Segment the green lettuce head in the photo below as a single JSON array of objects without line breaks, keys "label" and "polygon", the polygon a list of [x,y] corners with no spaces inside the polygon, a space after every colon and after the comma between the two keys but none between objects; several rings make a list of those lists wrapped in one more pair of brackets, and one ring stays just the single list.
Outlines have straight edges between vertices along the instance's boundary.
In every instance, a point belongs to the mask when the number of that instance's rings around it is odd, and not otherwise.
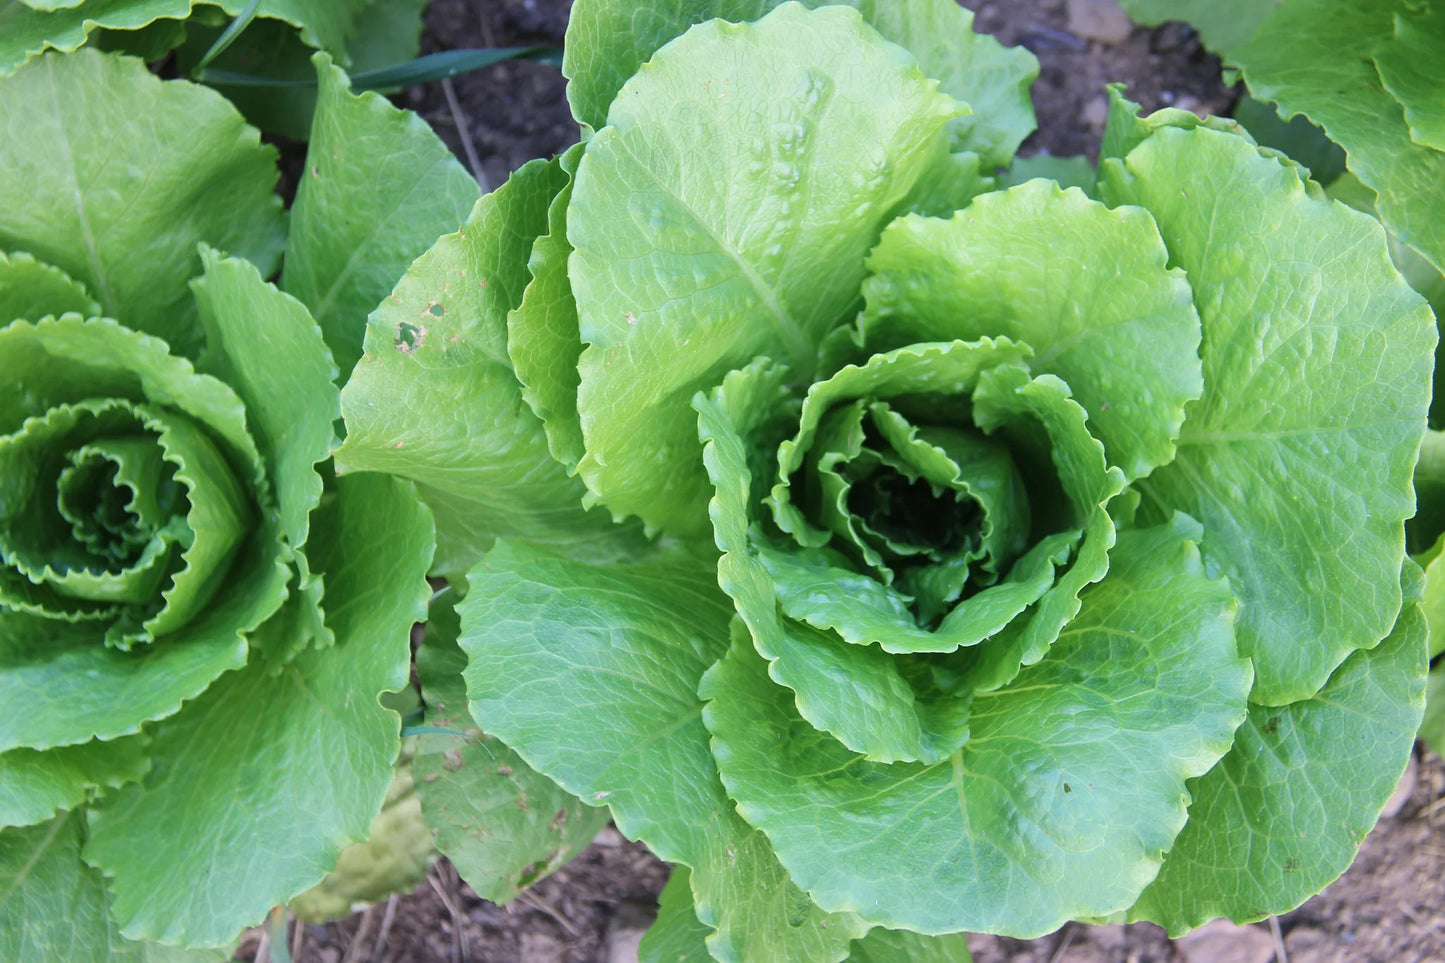
[{"label": "green lettuce head", "polygon": [[[954,4],[902,3],[877,11],[783,3],[753,22],[696,24],[662,1],[646,8],[671,26],[640,56],[611,50],[605,28],[623,5],[578,0],[568,41],[573,110],[595,133],[558,162],[523,169],[407,273],[342,397],[349,433],[339,463],[407,473],[439,507],[473,505],[471,529],[442,521],[438,539],[472,562],[460,614],[471,717],[584,802],[609,806],[620,828],[678,864],[651,947],[659,959],[692,940],[720,960],[870,958],[884,952],[957,952],[946,936],[964,929],[1034,937],[1073,919],[1147,918],[1178,932],[1220,915],[1253,920],[1295,906],[1346,868],[1405,764],[1421,712],[1425,653],[1417,569],[1405,559],[1403,522],[1414,510],[1411,476],[1423,433],[1435,334],[1429,309],[1392,268],[1378,222],[1325,199],[1298,167],[1259,147],[1232,125],[1170,110],[1144,119],[1116,93],[1093,196],[1038,179],[995,191],[982,130],[1016,128],[1028,70],[1010,71]],[[651,552],[596,566],[579,501],[662,535]],[[459,439],[499,454],[464,473]],[[420,340],[411,318],[436,306]],[[763,11],[711,10],[745,20]]]},{"label": "green lettuce head", "polygon": [[[0,567],[0,892],[0,959],[141,959],[141,940],[216,948],[324,875],[344,844],[364,836],[386,793],[399,743],[399,718],[378,697],[407,683],[410,624],[424,615],[432,537],[430,516],[405,483],[375,475],[335,480],[328,465],[340,400],[329,337],[344,343],[333,307],[365,295],[337,283],[322,314],[267,282],[287,244],[287,270],[313,280],[331,249],[314,241],[330,204],[325,185],[345,182],[315,160],[288,232],[276,186],[275,154],[220,96],[192,84],[157,80],[139,61],[89,51],[41,57],[0,83]],[[344,76],[322,64],[322,111],[329,124],[385,139],[387,108],[349,96]],[[354,244],[355,277],[385,268]],[[417,243],[398,231],[393,246]]]}]

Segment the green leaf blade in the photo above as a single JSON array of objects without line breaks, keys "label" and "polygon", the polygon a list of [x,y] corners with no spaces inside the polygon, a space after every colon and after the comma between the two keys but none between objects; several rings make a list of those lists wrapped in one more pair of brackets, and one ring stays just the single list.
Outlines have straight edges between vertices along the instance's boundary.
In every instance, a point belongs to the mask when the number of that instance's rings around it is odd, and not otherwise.
[{"label": "green leaf blade", "polygon": [[1351,651],[1371,647],[1388,633],[1400,609],[1398,573],[1404,553],[1403,520],[1415,512],[1410,479],[1423,435],[1436,333],[1429,308],[1393,270],[1378,224],[1362,214],[1310,196],[1295,170],[1261,154],[1243,138],[1213,130],[1166,127],[1155,132],[1124,160],[1105,163],[1101,187],[1111,202],[1141,204],[1156,217],[1173,259],[1189,273],[1204,327],[1204,395],[1188,415],[1176,460],[1140,484],[1148,503],[1186,512],[1205,523],[1205,552],[1219,559],[1241,598],[1240,643],[1257,667],[1254,701],[1277,706],[1312,696]]},{"label": "green leaf blade", "polygon": [[344,381],[360,357],[367,314],[387,295],[405,270],[440,235],[457,230],[480,195],[475,181],[415,113],[398,111],[377,94],[352,95],[346,75],[322,56],[315,60],[320,86],[306,172],[300,183],[292,213],[282,288],[308,305],[321,327]]}]

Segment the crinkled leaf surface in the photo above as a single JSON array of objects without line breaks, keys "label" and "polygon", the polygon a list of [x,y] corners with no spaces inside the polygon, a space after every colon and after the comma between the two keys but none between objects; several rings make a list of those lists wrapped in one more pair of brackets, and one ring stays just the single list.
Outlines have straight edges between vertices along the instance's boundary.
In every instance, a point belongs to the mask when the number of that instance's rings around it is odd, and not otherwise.
[{"label": "crinkled leaf surface", "polygon": [[855,309],[864,256],[938,154],[945,125],[961,110],[918,71],[904,51],[885,42],[849,8],[784,5],[754,24],[703,23],[665,47],[628,82],[610,108],[608,126],[592,137],[579,167],[566,229],[574,247],[569,268],[584,342],[578,403],[588,452],[579,469],[589,488],[619,518],[637,514],[652,528],[698,533],[703,523],[707,490],[690,396],[761,353],[811,371],[818,340]]},{"label": "crinkled leaf surface", "polygon": [[[104,645],[105,621],[71,622],[8,611],[0,616],[0,702],[25,708],[0,719],[0,747],[45,748],[134,733],[142,722],[167,716],[224,672],[244,663],[247,649],[243,636],[273,613],[284,599],[289,566],[274,523],[264,518],[235,551],[227,577],[230,591],[161,642],[127,652]],[[234,392],[215,378],[196,374],[189,362],[167,354],[164,343],[104,319],[83,320],[71,315],[32,324],[18,321],[0,330],[0,360],[12,375],[0,386],[0,430],[11,431],[28,416],[61,409],[89,396],[183,413],[192,425],[206,425],[206,436],[226,451],[232,486],[265,486],[260,457],[246,431],[244,407]],[[8,597],[19,588],[7,577],[0,581],[11,605],[23,603],[25,596]],[[7,517],[29,516],[26,501],[5,506]],[[10,488],[6,497],[21,499],[25,493]]]},{"label": "crinkled leaf surface", "polygon": [[85,818],[79,814],[64,814],[46,823],[25,829],[0,831],[0,958],[19,963],[220,963],[231,954],[213,950],[189,950],[123,940],[108,914],[109,897],[100,873],[84,865],[80,857]]},{"label": "crinkled leaf surface", "polygon": [[145,781],[110,795],[92,811],[86,860],[106,871],[115,900],[111,913],[127,936],[193,945],[222,945],[244,926],[256,924],[268,910],[321,880],[345,845],[364,837],[388,790],[399,745],[399,716],[378,703],[380,693],[406,685],[411,624],[424,617],[433,532],[428,514],[405,481],[367,474],[341,480],[316,515],[308,551],[311,565],[325,576],[327,625],[336,633],[334,648],[305,650],[279,674],[259,662],[219,682],[154,731],[153,772]]},{"label": "crinkled leaf surface", "polygon": [[543,422],[552,456],[572,473],[585,453],[581,424],[577,409],[578,359],[584,347],[580,338],[576,305],[567,271],[572,248],[566,236],[566,212],[572,196],[571,181],[582,153],[582,145],[575,145],[558,159],[569,180],[557,193],[549,206],[547,232],[536,239],[527,265],[532,277],[517,308],[508,316],[508,351],[528,405]]},{"label": "crinkled leaf surface", "polygon": [[59,811],[73,809],[104,788],[114,788],[139,779],[149,770],[148,741],[142,734],[105,742],[95,741],[41,751],[20,747],[0,755],[0,827],[30,826],[48,820]]},{"label": "crinkled leaf surface", "polygon": [[361,354],[367,314],[387,295],[408,266],[441,235],[455,231],[466,219],[479,194],[478,185],[418,115],[396,109],[377,93],[351,94],[347,76],[321,55],[316,60],[320,89],[305,170],[292,211],[282,288],[305,303],[321,326],[344,380]]},{"label": "crinkled leaf surface", "polygon": [[1439,151],[1445,150],[1445,8],[1427,4],[1417,9],[1401,8],[1395,15],[1394,38],[1373,51],[1376,66],[1386,87],[1402,105],[1412,138],[1418,144]]},{"label": "crinkled leaf surface", "polygon": [[1430,309],[1392,268],[1377,221],[1309,194],[1295,169],[1263,155],[1242,137],[1200,127],[1189,131],[1165,125],[1127,155],[1102,166],[1101,191],[1110,202],[1143,205],[1157,220],[1173,261],[1188,273],[1203,324],[1204,395],[1189,411],[1175,460],[1140,484],[1146,507],[1185,511],[1205,523],[1204,549],[1222,565],[1242,601],[1239,629],[1241,651],[1255,659],[1255,702],[1277,706],[1311,697],[1353,650],[1372,647],[1390,631],[1401,608],[1397,574],[1404,554],[1403,520],[1415,512],[1411,478],[1424,430],[1436,333]]},{"label": "crinkled leaf surface", "polygon": [[867,262],[871,275],[864,285],[867,307],[860,321],[869,346],[881,350],[915,342],[1005,336],[1033,348],[1032,372],[1058,375],[1087,413],[1091,432],[1103,443],[1110,462],[1133,480],[1170,461],[1186,404],[1202,392],[1198,355],[1200,325],[1183,272],[1166,269],[1168,254],[1151,217],[1136,208],[1108,209],[1077,191],[1064,191],[1048,181],[1034,180],[1006,191],[982,196],[949,220],[910,217],[891,224]]},{"label": "crinkled leaf surface", "polygon": [[1338,877],[1349,865],[1397,783],[1408,760],[1423,707],[1427,625],[1418,604],[1420,569],[1407,561],[1406,605],[1391,635],[1377,647],[1352,654],[1314,697],[1279,707],[1252,705],[1229,753],[1206,775],[1190,782],[1190,817],[1158,875],[1129,914],[1131,919],[1154,920],[1175,935],[1221,915],[1242,923],[1289,911]]},{"label": "crinkled leaf surface", "polygon": [[524,400],[507,354],[507,313],[519,304],[529,279],[527,262],[534,239],[547,228],[547,205],[565,180],[556,163],[533,162],[512,176],[504,186],[480,200],[462,231],[446,236],[415,262],[369,320],[364,354],[341,396],[348,437],[335,454],[339,470],[381,470],[413,479],[437,517],[438,538],[437,571],[461,575],[499,537],[519,538],[586,556],[615,553],[614,544],[627,541],[602,511],[586,513],[582,507],[583,486],[551,458],[542,425]]},{"label": "crinkled leaf surface", "polygon": [[[1421,59],[1412,50],[1439,26],[1439,10],[1416,21],[1408,13],[1415,5],[1399,0],[1272,0],[1268,3],[1167,3],[1160,0],[1134,0],[1128,6],[1153,19],[1188,19],[1199,24],[1205,39],[1229,63],[1239,67],[1254,97],[1279,104],[1281,115],[1305,114],[1348,152],[1350,169],[1379,194],[1379,214],[1388,228],[1427,257],[1438,269],[1445,270],[1445,152],[1431,145],[1431,123],[1420,114],[1429,103],[1440,104],[1438,87],[1424,102],[1415,101],[1414,84],[1438,76],[1441,48],[1434,47]],[[1423,139],[1412,138],[1412,124],[1423,123]],[[1403,105],[1392,92],[1392,85],[1411,99]]]},{"label": "crinkled leaf surface", "polygon": [[[852,1],[839,4],[854,7],[884,38],[905,48],[917,58],[924,73],[940,81],[941,90],[974,108],[970,116],[954,120],[954,150],[980,153],[985,167],[1006,166],[1018,144],[1035,127],[1027,90],[1039,70],[1035,58],[1022,48],[1005,48],[989,37],[972,32],[973,13],[950,0]],[[568,98],[578,122],[594,129],[605,125],[609,107],[624,84],[658,49],[694,25],[715,17],[736,22],[756,20],[780,4],[780,0],[680,0],[650,3],[640,9],[596,0],[580,0],[573,5],[569,21],[563,72],[569,78]],[[833,4],[826,0],[804,0],[809,9]]]},{"label": "crinkled leaf surface", "polygon": [[204,276],[191,283],[206,334],[204,364],[237,391],[245,405],[248,424],[266,462],[283,533],[294,548],[306,543],[309,514],[321,498],[323,481],[315,466],[329,456],[333,437],[333,422],[340,417],[339,393],[333,381],[337,371],[315,321],[301,303],[266,283],[251,263],[203,250]]},{"label": "crinkled leaf surface", "polygon": [[89,296],[85,288],[57,268],[38,261],[24,252],[9,254],[0,251],[0,324],[19,319],[37,320],[48,315],[59,315],[72,312],[88,316],[99,315],[99,306]]},{"label": "crinkled leaf surface", "polygon": [[[217,6],[233,17],[241,12],[248,0],[209,0],[199,5],[196,0],[75,0],[71,2],[44,3],[37,0],[4,0],[0,5],[0,76],[6,75],[49,48],[68,53],[84,45],[94,29],[133,31],[148,27],[158,20],[181,20],[189,17],[196,6]],[[255,15],[260,19],[279,19],[296,27],[305,43],[342,54],[359,28],[358,17],[372,0],[261,0]]]},{"label": "crinkled leaf surface", "polygon": [[71,55],[41,58],[0,83],[0,249],[24,249],[84,284],[106,314],[136,329],[161,336],[180,354],[195,352],[201,338],[186,282],[200,270],[199,241],[256,263],[265,275],[275,268],[282,238],[283,214],[274,190],[276,150],[260,144],[258,136],[218,94],[190,83],[159,81],[138,61],[88,50]]},{"label": "crinkled leaf surface", "polygon": [[749,960],[774,955],[801,961],[842,959],[848,941],[868,928],[853,914],[824,914],[786,877],[763,837],[737,817],[717,777],[695,689],[704,669],[725,650],[730,606],[717,588],[710,561],[680,554],[656,563],[594,566],[500,542],[469,575],[470,593],[459,607],[471,713],[536,768],[588,802],[608,804],[621,831],[642,840],[663,858],[689,865],[699,917],[716,931],[709,939],[710,950],[720,961]]},{"label": "crinkled leaf surface", "polygon": [[820,905],[855,910],[883,925],[934,934],[969,929],[1027,937],[1049,932],[1071,918],[1105,916],[1131,905],[1155,872],[1185,820],[1185,779],[1204,774],[1226,751],[1243,714],[1251,671],[1235,651],[1231,624],[1235,602],[1226,584],[1208,578],[1192,540],[1197,527],[1179,518],[1172,525],[1121,533],[1108,578],[1084,593],[1079,614],[1041,662],[1024,669],[1010,687],[974,697],[969,742],[936,765],[872,763],[800,720],[789,691],[774,684],[749,643],[738,644],[703,678],[704,715],[724,782],[745,818],[768,834],[785,866]]},{"label": "crinkled leaf surface", "polygon": [[417,793],[438,850],[450,860],[474,891],[497,904],[506,904],[523,889],[558,868],[587,846],[608,820],[608,809],[586,805],[532,768],[497,738],[483,735],[468,713],[466,688],[462,675],[468,659],[455,642],[461,626],[454,608],[443,600],[431,604],[425,639],[416,654],[417,671],[427,706],[425,725],[455,731],[462,735],[423,734],[412,764]]}]

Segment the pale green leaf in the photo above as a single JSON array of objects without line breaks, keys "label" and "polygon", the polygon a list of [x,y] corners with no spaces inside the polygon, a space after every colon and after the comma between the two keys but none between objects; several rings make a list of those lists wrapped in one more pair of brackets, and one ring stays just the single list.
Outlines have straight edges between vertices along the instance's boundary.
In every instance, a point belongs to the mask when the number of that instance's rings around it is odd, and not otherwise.
[{"label": "pale green leaf", "polygon": [[1211,48],[1227,50],[1247,40],[1282,0],[1120,0],[1120,4],[1135,20],[1150,25],[1157,25],[1170,20],[1188,21]]},{"label": "pale green leaf", "polygon": [[99,305],[92,300],[83,286],[58,269],[38,261],[22,251],[7,255],[0,250],[0,325],[18,319],[38,320],[42,317],[72,312],[91,317],[100,313]]},{"label": "pale green leaf", "polygon": [[558,159],[569,180],[554,197],[549,208],[547,232],[536,239],[527,265],[533,279],[527,285],[521,303],[508,317],[508,350],[525,399],[544,426],[552,456],[572,473],[585,453],[581,424],[576,405],[579,380],[577,365],[582,349],[576,306],[567,272],[572,248],[566,236],[566,212],[572,196],[571,181],[582,153],[581,145],[575,145]]},{"label": "pale green leaf", "polygon": [[204,946],[221,946],[245,926],[257,924],[269,909],[317,883],[332,868],[342,847],[365,836],[387,793],[399,744],[399,716],[379,703],[380,693],[407,685],[410,625],[423,617],[430,590],[424,580],[432,552],[431,518],[405,482],[380,475],[342,478],[315,517],[307,554],[314,569],[324,575],[326,618],[337,639],[331,648],[303,650],[279,675],[263,662],[223,678],[154,731],[152,777],[107,796],[93,810],[85,859],[105,871],[115,897],[112,914],[128,937]]},{"label": "pale green leaf", "polygon": [[[973,108],[971,115],[953,121],[953,150],[980,153],[986,167],[1006,166],[1018,144],[1035,126],[1027,89],[1039,71],[1036,59],[1022,48],[1004,48],[992,38],[972,32],[973,13],[950,0],[847,0],[842,5],[854,7],[884,38],[912,52],[924,74],[940,81],[940,90]],[[569,78],[568,98],[578,122],[597,129],[607,122],[608,109],[622,87],[657,50],[692,26],[716,17],[735,22],[758,20],[783,0],[667,0],[637,8],[596,0],[579,0],[572,5],[562,72]],[[804,0],[808,8],[834,5],[828,0]]]},{"label": "pale green leaf", "polygon": [[1156,218],[1173,262],[1187,271],[1203,323],[1204,396],[1190,409],[1175,460],[1138,486],[1160,514],[1182,509],[1205,524],[1204,550],[1223,566],[1242,602],[1238,631],[1242,651],[1256,662],[1255,702],[1276,706],[1310,697],[1354,650],[1372,647],[1391,630],[1400,609],[1398,573],[1404,554],[1403,520],[1416,511],[1410,482],[1424,431],[1436,332],[1430,309],[1392,268],[1378,221],[1311,194],[1295,168],[1266,156],[1244,138],[1201,127],[1189,130],[1164,125],[1126,156],[1102,165],[1100,191],[1113,203],[1140,204]]},{"label": "pale green leaf", "polygon": [[1313,697],[1280,707],[1252,705],[1229,753],[1206,775],[1190,782],[1190,819],[1167,857],[1161,872],[1128,916],[1158,922],[1175,935],[1222,915],[1242,924],[1289,911],[1338,877],[1349,865],[1392,793],[1410,756],[1423,707],[1427,625],[1417,604],[1419,568],[1406,562],[1406,605],[1390,637],[1375,648],[1354,653]]},{"label": "pale green leaf", "polygon": [[1415,10],[1402,9],[1395,14],[1394,37],[1374,50],[1375,63],[1385,86],[1401,104],[1414,142],[1438,151],[1445,150],[1445,8],[1427,5]]},{"label": "pale green leaf", "polygon": [[739,961],[777,956],[797,961],[837,961],[845,955],[847,942],[867,928],[854,914],[824,914],[786,877],[763,837],[736,816],[717,776],[695,689],[704,669],[725,650],[730,606],[715,585],[710,562],[681,554],[646,564],[592,566],[501,542],[469,575],[470,591],[459,608],[464,626],[460,642],[470,661],[465,673],[472,713],[537,769],[589,803],[609,805],[621,832],[646,842],[660,857],[692,867],[691,882],[700,920],[715,929],[708,946],[718,960]]},{"label": "pale green leaf", "polygon": [[1049,932],[1071,918],[1105,916],[1129,906],[1154,875],[1185,819],[1185,779],[1203,774],[1225,753],[1244,712],[1250,677],[1248,662],[1236,655],[1231,624],[1235,601],[1226,584],[1206,578],[1188,523],[1178,518],[1173,525],[1121,533],[1108,579],[1084,592],[1080,612],[1042,661],[1024,669],[1009,688],[974,697],[969,742],[937,765],[870,763],[801,720],[788,690],[773,684],[750,645],[738,645],[703,678],[704,715],[724,782],[746,820],[763,829],[800,885],[825,907],[858,910],[880,925],[938,934],[973,929],[1028,938]]},{"label": "pale green leaf", "polygon": [[713,958],[708,951],[706,941],[712,930],[699,921],[693,909],[689,870],[684,866],[678,865],[673,867],[671,874],[658,899],[658,914],[653,924],[649,927],[638,948],[638,963],[712,963]]},{"label": "pale green leaf", "polygon": [[333,381],[337,371],[315,321],[300,302],[264,282],[252,264],[203,250],[204,276],[191,282],[207,338],[203,364],[232,387],[245,403],[249,427],[265,459],[282,531],[292,546],[300,548],[307,539],[309,514],[321,498],[322,480],[315,466],[329,456],[333,437],[332,421],[340,417],[339,393]]},{"label": "pale green leaf", "polygon": [[85,866],[80,857],[85,817],[73,813],[27,829],[0,831],[0,958],[10,963],[219,963],[231,956],[225,951],[184,949],[123,940],[107,912],[110,900],[100,873]]},{"label": "pale green leaf", "polygon": [[881,40],[850,8],[785,5],[754,24],[735,26],[716,21],[696,27],[660,51],[622,90],[579,164],[566,230],[574,248],[570,268],[584,350],[578,402],[588,452],[578,469],[590,489],[619,519],[636,514],[651,528],[697,533],[705,527],[706,489],[690,396],[761,353],[811,372],[820,338],[854,313],[865,254],[937,156],[945,125],[961,109],[914,68],[906,52]]},{"label": "pale green leaf", "polygon": [[528,281],[527,261],[534,238],[547,229],[547,208],[566,179],[555,163],[534,162],[513,175],[504,186],[480,200],[462,231],[443,237],[413,265],[368,321],[366,351],[341,395],[348,436],[336,453],[338,469],[384,471],[415,480],[423,497],[436,514],[438,535],[437,571],[462,575],[498,537],[517,538],[587,556],[615,553],[627,540],[602,511],[585,512],[581,505],[584,487],[551,458],[541,423],[526,404],[507,354],[507,313],[519,304]]},{"label": "pale green leaf", "polygon": [[19,748],[0,754],[0,827],[29,826],[48,820],[59,811],[74,809],[105,788],[115,788],[141,778],[149,770],[148,739],[138,735],[107,742],[95,741],[41,751]]},{"label": "pale green leaf", "polygon": [[497,738],[483,734],[469,714],[463,673],[468,661],[456,642],[461,624],[451,604],[434,602],[428,615],[426,636],[416,654],[417,671],[427,708],[424,725],[457,732],[462,735],[423,734],[412,766],[423,811],[438,848],[479,896],[499,904],[506,904],[523,889],[557,869],[586,847],[608,820],[607,808],[589,807],[534,770]]},{"label": "pale green leaf", "polygon": [[480,195],[475,181],[417,114],[396,109],[377,93],[351,94],[347,76],[319,54],[315,66],[321,87],[306,166],[292,211],[282,288],[305,303],[319,323],[344,381],[361,354],[367,314],[388,294],[410,264],[441,235],[457,230]]},{"label": "pale green leaf", "polygon": [[870,348],[885,350],[913,342],[1004,336],[1033,348],[1032,371],[1060,376],[1087,414],[1091,432],[1102,441],[1110,464],[1119,466],[1131,481],[1170,461],[1186,404],[1201,392],[1198,354],[1200,323],[1191,300],[1190,285],[1179,270],[1166,270],[1168,254],[1151,217],[1134,208],[1108,209],[1077,191],[1064,191],[1049,181],[1035,180],[1003,192],[983,196],[949,220],[908,217],[890,226],[867,262],[871,277],[863,284],[868,306],[860,322]]},{"label": "pale green leaf", "polygon": [[194,353],[202,338],[186,282],[200,270],[199,242],[256,262],[264,276],[275,269],[282,239],[283,213],[274,191],[276,150],[260,144],[258,134],[216,93],[185,82],[161,82],[138,61],[83,50],[74,55],[40,58],[0,84],[0,249],[24,249],[84,284],[107,316],[165,339],[178,354]]}]

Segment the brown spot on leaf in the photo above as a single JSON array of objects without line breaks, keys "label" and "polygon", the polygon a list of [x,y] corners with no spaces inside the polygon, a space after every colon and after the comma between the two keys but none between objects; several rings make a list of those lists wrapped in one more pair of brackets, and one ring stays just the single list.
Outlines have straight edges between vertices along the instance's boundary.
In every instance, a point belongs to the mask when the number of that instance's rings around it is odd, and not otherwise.
[{"label": "brown spot on leaf", "polygon": [[460,750],[453,750],[443,752],[443,768],[451,772],[455,772],[459,770],[463,767],[463,760]]},{"label": "brown spot on leaf", "polygon": [[429,329],[423,324],[414,324],[403,321],[397,323],[396,334],[393,343],[395,348],[402,353],[408,354],[420,349],[423,345]]}]

